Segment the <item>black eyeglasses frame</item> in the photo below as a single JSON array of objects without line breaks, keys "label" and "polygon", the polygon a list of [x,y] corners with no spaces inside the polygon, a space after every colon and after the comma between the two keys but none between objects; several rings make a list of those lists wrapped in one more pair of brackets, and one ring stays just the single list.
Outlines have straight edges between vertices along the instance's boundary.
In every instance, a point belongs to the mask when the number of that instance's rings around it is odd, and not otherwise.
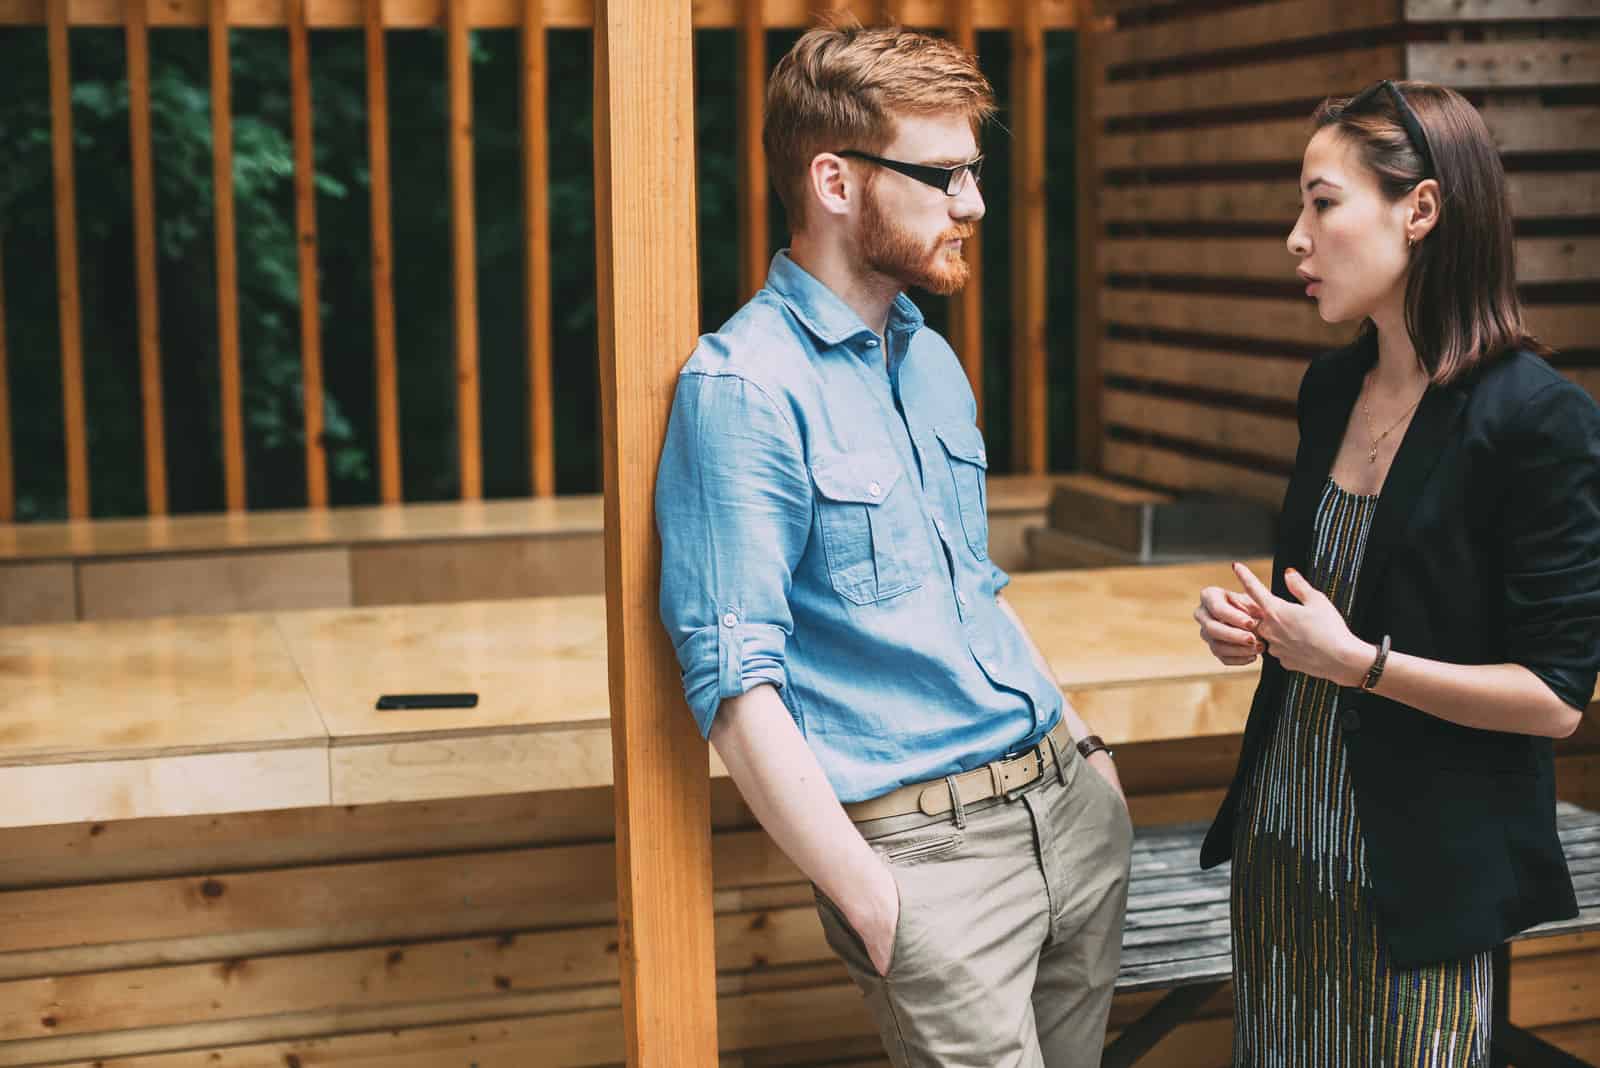
[{"label": "black eyeglasses frame", "polygon": [[1349,100],[1341,111],[1346,114],[1356,112],[1375,99],[1378,93],[1386,91],[1394,103],[1401,123],[1413,147],[1422,159],[1425,179],[1430,177],[1437,178],[1437,170],[1429,144],[1422,126],[1398,86],[1391,79],[1383,79],[1364,89]]},{"label": "black eyeglasses frame", "polygon": [[842,157],[858,159],[898,172],[944,192],[947,197],[957,197],[965,187],[963,172],[970,172],[974,184],[981,184],[982,165],[985,157],[981,154],[971,160],[948,167],[911,163],[878,156],[858,150],[846,149],[834,153]]}]

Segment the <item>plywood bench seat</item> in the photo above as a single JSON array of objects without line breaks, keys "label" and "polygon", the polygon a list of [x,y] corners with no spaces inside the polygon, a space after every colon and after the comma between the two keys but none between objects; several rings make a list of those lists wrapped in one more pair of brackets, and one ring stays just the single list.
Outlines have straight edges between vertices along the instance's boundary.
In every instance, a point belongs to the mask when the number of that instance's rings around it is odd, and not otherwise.
[{"label": "plywood bench seat", "polygon": [[[603,593],[603,498],[589,495],[402,505],[0,525],[0,624],[427,603]],[[1018,571],[1027,565],[1026,530],[1043,524],[1052,489],[1066,476],[997,476],[989,481],[992,557],[1005,569]]]}]

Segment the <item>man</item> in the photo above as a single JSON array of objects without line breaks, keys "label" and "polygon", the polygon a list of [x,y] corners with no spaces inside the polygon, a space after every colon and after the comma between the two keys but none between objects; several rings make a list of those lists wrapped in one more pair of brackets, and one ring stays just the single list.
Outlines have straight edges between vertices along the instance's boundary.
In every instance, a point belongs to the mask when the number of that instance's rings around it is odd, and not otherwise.
[{"label": "man", "polygon": [[962,244],[984,212],[976,134],[995,109],[991,90],[971,56],[944,40],[901,29],[821,28],[806,33],[771,75],[764,135],[771,172],[791,224],[792,248],[775,256],[765,288],[717,333],[704,336],[679,379],[655,496],[663,554],[661,609],[681,663],[688,704],[765,829],[814,883],[825,934],[866,996],[895,1065],[1075,1068],[1099,1064],[1125,906],[1131,828],[1110,754],[1073,713],[999,590],[1009,580],[987,557],[985,454],[971,390],[953,353],[901,291],[910,285],[949,295],[967,279]]}]

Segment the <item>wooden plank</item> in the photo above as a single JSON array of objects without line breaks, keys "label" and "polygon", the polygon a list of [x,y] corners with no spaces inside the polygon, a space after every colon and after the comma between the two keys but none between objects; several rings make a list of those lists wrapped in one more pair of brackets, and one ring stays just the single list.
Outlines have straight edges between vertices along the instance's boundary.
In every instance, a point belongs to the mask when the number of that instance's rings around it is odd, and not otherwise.
[{"label": "wooden plank", "polygon": [[[981,429],[985,424],[983,320],[982,228],[980,224],[965,242],[963,252],[969,268],[967,285],[950,298],[950,319],[951,341],[964,370],[975,399],[978,425]],[[949,34],[955,44],[976,57],[979,50],[975,19],[975,0],[949,0]]]},{"label": "wooden plank", "polygon": [[1107,66],[1148,62],[1229,49],[1276,44],[1306,38],[1395,25],[1400,20],[1399,0],[1357,0],[1353,3],[1329,4],[1322,0],[1287,0],[1168,20],[1104,35],[1103,58]]},{"label": "wooden plank", "polygon": [[1177,490],[1204,490],[1236,493],[1275,508],[1281,506],[1287,481],[1286,477],[1221,462],[1193,457],[1162,448],[1117,441],[1107,441],[1104,447],[1105,470],[1110,473]]},{"label": "wooden plank", "polygon": [[555,468],[550,233],[549,221],[548,90],[547,39],[543,16],[543,0],[525,0],[521,36],[522,136],[524,155],[524,239],[529,378],[530,469],[534,496],[550,497],[556,493]]},{"label": "wooden plank", "polygon": [[140,362],[140,389],[144,450],[146,512],[152,515],[165,515],[168,510],[160,338],[154,192],[148,30],[149,0],[129,0],[127,26],[125,35],[128,71],[128,100],[130,131],[130,159],[133,194],[135,272]]},{"label": "wooden plank", "polygon": [[1600,147],[1600,107],[1528,107],[1488,105],[1479,110],[1496,144],[1503,153],[1567,152]]},{"label": "wooden plank", "polygon": [[1352,92],[1371,82],[1402,69],[1403,52],[1399,46],[1386,46],[1158,77],[1153,79],[1121,82],[1103,86],[1097,95],[1096,112],[1101,118],[1170,113],[1292,101],[1313,101],[1331,93]]},{"label": "wooden plank", "polygon": [[1563,282],[1585,281],[1600,278],[1600,238],[1586,237],[1563,237],[1559,238],[1523,238],[1516,241],[1516,265],[1518,281],[1522,283]]},{"label": "wooden plank", "polygon": [[1229,297],[1135,289],[1101,288],[1101,318],[1132,328],[1153,328],[1269,340],[1336,346],[1352,340],[1357,333],[1354,324],[1325,324],[1320,318],[1312,301],[1302,298]]},{"label": "wooden plank", "polygon": [[1104,135],[1096,143],[1098,165],[1107,169],[1143,166],[1161,166],[1299,162],[1312,132],[1309,109],[1305,117]]},{"label": "wooden plank", "polygon": [[474,191],[473,117],[469,28],[465,3],[447,4],[446,34],[449,104],[449,136],[455,362],[459,498],[474,501],[482,497],[482,476],[479,398],[479,343],[477,313],[477,278]]},{"label": "wooden plank", "polygon": [[1048,340],[1045,157],[1047,131],[1043,25],[1037,5],[1027,0],[1017,0],[1016,19],[1011,37],[1011,121],[1013,136],[1011,209],[1012,287],[1012,466],[1014,471],[1039,474],[1048,470]]},{"label": "wooden plank", "polygon": [[1102,343],[1102,367],[1106,374],[1142,379],[1166,384],[1213,390],[1294,403],[1308,360],[1298,357],[1272,357],[1237,355],[1219,351],[1145,342],[1107,340]]},{"label": "wooden plank", "polygon": [[762,137],[767,70],[765,7],[761,0],[743,0],[740,6],[738,87],[738,133],[739,177],[738,186],[739,300],[748,300],[763,286],[769,265],[770,249],[768,208],[770,198],[769,181]]},{"label": "wooden plank", "polygon": [[[1099,266],[1105,274],[1198,276],[1286,282],[1292,280],[1296,261],[1279,238],[1119,239],[1103,239]],[[1517,276],[1520,283],[1578,282],[1600,276],[1600,239],[1581,237],[1523,238],[1516,241]]]},{"label": "wooden plank", "polygon": [[350,591],[353,605],[414,604],[604,593],[604,539],[598,532],[591,534],[429,542],[351,547],[350,552]]},{"label": "wooden plank", "polygon": [[1213,405],[1117,389],[1107,389],[1104,394],[1104,419],[1110,424],[1186,440],[1233,451],[1278,456],[1286,461],[1292,460],[1298,441],[1298,429],[1294,418],[1270,416]]},{"label": "wooden plank", "polygon": [[327,457],[324,442],[324,404],[317,253],[318,243],[315,203],[316,164],[313,141],[312,92],[306,12],[307,0],[287,0],[296,216],[304,434],[307,504],[314,509],[328,505]]},{"label": "wooden plank", "polygon": [[226,553],[85,562],[79,565],[81,619],[119,619],[345,607],[351,604],[350,551],[342,547],[252,553]]},{"label": "wooden plank", "polygon": [[232,146],[231,85],[228,32],[229,0],[209,0],[208,47],[211,92],[215,245],[219,359],[219,381],[225,485],[225,507],[230,511],[243,511],[246,506],[245,457],[241,391],[238,288]]},{"label": "wooden plank", "polygon": [[[447,0],[388,0],[384,25],[396,29],[435,29],[444,24]],[[309,11],[311,28],[361,28],[364,24],[365,0],[317,0]],[[523,0],[472,0],[468,14],[473,29],[512,29],[521,24]],[[283,0],[230,0],[230,22],[237,27],[282,27],[285,23]],[[205,27],[209,0],[165,0],[151,10],[153,27]],[[124,22],[124,0],[67,0],[72,26],[121,26]],[[769,27],[793,29],[812,25],[820,5],[814,0],[764,0]],[[593,26],[593,0],[545,0],[545,23],[551,29],[581,29]],[[736,29],[739,23],[741,0],[704,0],[694,6],[695,28]],[[899,0],[901,16],[907,25],[936,26],[944,24],[946,0]],[[1013,0],[975,0],[975,21],[979,29],[994,30],[1010,28]],[[0,0],[0,25],[39,25],[43,4],[38,0]],[[1038,0],[1047,29],[1071,29],[1077,22],[1077,5],[1071,0]]]},{"label": "wooden plank", "polygon": [[66,463],[68,515],[73,518],[87,517],[90,509],[87,426],[84,391],[80,283],[68,27],[64,5],[48,4],[48,34],[52,160],[58,312]]},{"label": "wooden plank", "polygon": [[4,273],[4,231],[0,228],[0,523],[10,524],[16,517],[16,496],[8,367],[8,349],[6,321]]},{"label": "wooden plank", "polygon": [[1453,22],[1595,18],[1600,17],[1600,5],[1594,0],[1405,0],[1405,17],[1408,22]]},{"label": "wooden plank", "polygon": [[1075,466],[1080,470],[1095,471],[1100,468],[1101,420],[1101,347],[1103,343],[1098,298],[1089,280],[1099,277],[1098,255],[1102,244],[1097,153],[1102,139],[1096,136],[1094,98],[1104,78],[1103,50],[1112,33],[1098,32],[1087,22],[1076,34],[1074,125],[1076,133],[1075,171],[1076,183],[1076,404]]},{"label": "wooden plank", "polygon": [[718,1039],[710,910],[711,880],[705,745],[684,707],[676,658],[656,617],[660,556],[653,524],[653,482],[677,370],[698,334],[697,243],[680,222],[695,215],[692,19],[688,0],[599,0],[595,34],[595,172],[599,322],[606,499],[607,628],[617,822],[617,868],[625,1045],[629,1066],[711,1064]]},{"label": "wooden plank", "polygon": [[1600,215],[1600,171],[1555,173],[1514,173],[1507,176],[1508,193],[1514,215],[1520,218],[1540,218],[1583,217]]},{"label": "wooden plank", "polygon": [[389,505],[402,500],[397,373],[396,327],[393,285],[393,252],[386,46],[384,38],[385,0],[365,0],[363,25],[366,62],[372,278],[380,500]]},{"label": "wooden plank", "polygon": [[1593,349],[1600,345],[1600,309],[1590,304],[1563,304],[1559,305],[1526,305],[1525,311],[1528,328],[1547,344],[1558,350]]},{"label": "wooden plank", "polygon": [[1589,84],[1600,80],[1600,42],[1574,38],[1495,42],[1416,42],[1405,45],[1405,69],[1407,78],[1433,82],[1455,88],[1530,88]]},{"label": "wooden plank", "polygon": [[0,625],[21,625],[70,621],[77,618],[76,582],[73,564],[64,562],[14,563],[0,565]]}]

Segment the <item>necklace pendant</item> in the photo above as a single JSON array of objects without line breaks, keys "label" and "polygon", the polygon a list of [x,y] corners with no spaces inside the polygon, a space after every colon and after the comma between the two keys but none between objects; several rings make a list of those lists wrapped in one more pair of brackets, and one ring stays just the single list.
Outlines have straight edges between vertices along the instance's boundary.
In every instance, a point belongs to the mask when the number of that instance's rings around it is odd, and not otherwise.
[{"label": "necklace pendant", "polygon": [[1369,463],[1374,464],[1377,462],[1378,450],[1375,448],[1369,452]]}]

